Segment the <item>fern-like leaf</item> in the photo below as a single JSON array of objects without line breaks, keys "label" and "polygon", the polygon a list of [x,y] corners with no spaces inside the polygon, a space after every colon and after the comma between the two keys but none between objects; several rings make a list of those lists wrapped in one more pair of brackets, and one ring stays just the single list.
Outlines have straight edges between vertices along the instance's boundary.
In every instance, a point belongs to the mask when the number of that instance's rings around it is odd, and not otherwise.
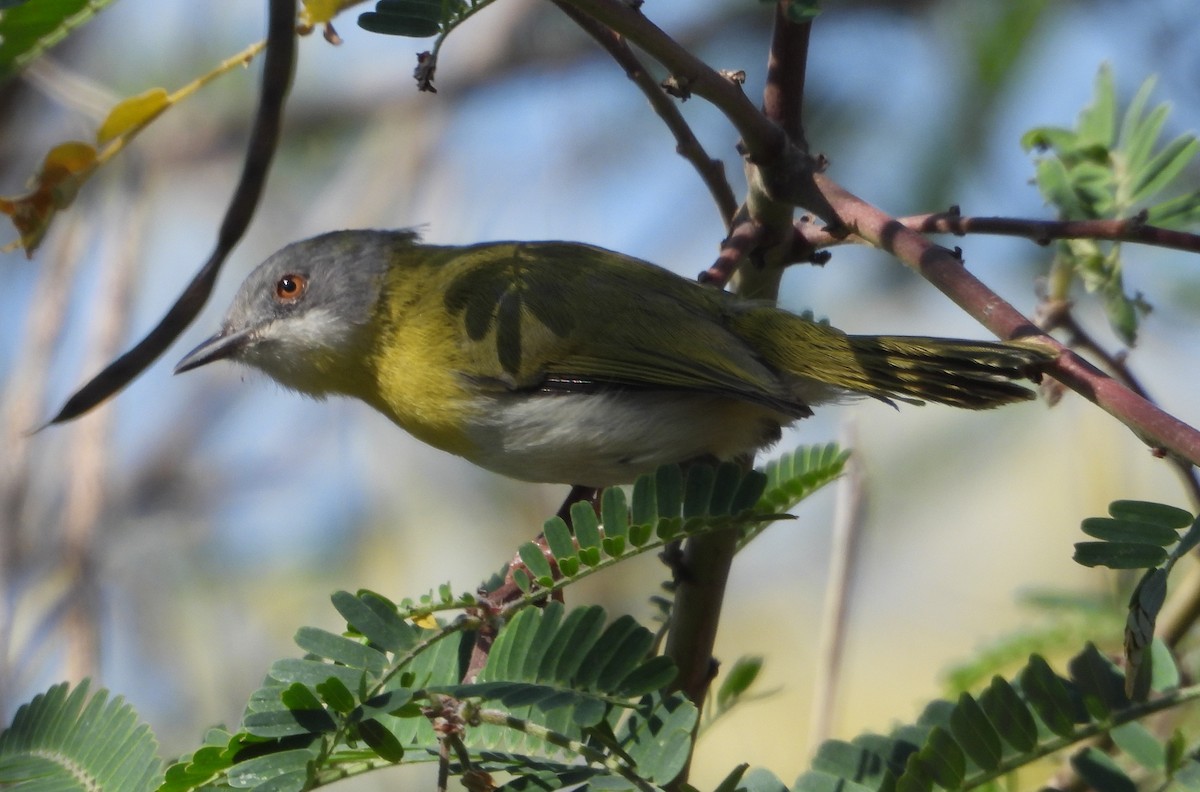
[{"label": "fern-like leaf", "polygon": [[10,727],[0,734],[0,787],[14,790],[29,789],[82,790],[118,790],[122,792],[138,792],[157,788],[161,774],[161,762],[156,755],[157,743],[146,725],[139,723],[135,711],[119,697],[109,700],[107,691],[101,688],[88,700],[88,682],[84,681],[72,690],[66,682],[56,685],[19,708]]},{"label": "fern-like leaf", "polygon": [[[1200,699],[1200,686],[1170,689],[1173,665],[1161,659],[1153,683],[1163,694],[1151,702],[1135,702],[1124,695],[1120,674],[1112,662],[1090,645],[1069,663],[1070,677],[1060,677],[1041,656],[1032,656],[1014,685],[998,677],[976,698],[964,693],[957,702],[934,701],[915,724],[899,727],[890,736],[863,735],[850,742],[828,741],[820,747],[809,771],[800,777],[793,789],[817,792],[835,789],[880,792],[922,792],[938,787],[947,791],[979,788],[1040,758],[1109,732],[1125,758],[1139,766],[1139,772],[1163,772],[1178,767],[1177,778],[1188,773],[1182,747],[1162,743],[1136,721],[1153,713]],[[1090,749],[1071,758],[1076,770],[1097,789],[1122,788],[1129,776],[1116,760]]]}]

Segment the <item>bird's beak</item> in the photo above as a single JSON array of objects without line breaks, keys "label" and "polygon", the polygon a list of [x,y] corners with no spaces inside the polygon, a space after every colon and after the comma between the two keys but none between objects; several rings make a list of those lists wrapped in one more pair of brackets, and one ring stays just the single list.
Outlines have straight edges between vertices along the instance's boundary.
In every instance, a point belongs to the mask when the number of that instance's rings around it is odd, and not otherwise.
[{"label": "bird's beak", "polygon": [[174,370],[175,374],[182,373],[212,362],[234,356],[253,340],[253,328],[238,330],[224,329],[200,344],[179,361]]}]

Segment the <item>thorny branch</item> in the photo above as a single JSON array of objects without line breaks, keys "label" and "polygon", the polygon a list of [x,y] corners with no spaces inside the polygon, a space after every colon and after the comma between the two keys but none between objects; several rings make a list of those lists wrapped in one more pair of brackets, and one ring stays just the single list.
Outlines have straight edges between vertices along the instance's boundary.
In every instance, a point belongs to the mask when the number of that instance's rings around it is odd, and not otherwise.
[{"label": "thorny branch", "polygon": [[[1023,218],[962,216],[957,206],[943,212],[896,218],[896,222],[913,231],[924,233],[947,233],[961,236],[976,234],[1022,237],[1043,245],[1062,239],[1090,239],[1106,241],[1139,243],[1188,252],[1200,252],[1200,235],[1148,225],[1142,215],[1124,219],[1098,220],[1047,220]],[[795,222],[791,261],[806,261],[813,250],[849,242],[862,242],[858,237],[831,234],[829,230],[806,219]]]},{"label": "thorny branch", "polygon": [[556,6],[602,46],[638,87],[675,138],[677,145],[677,152],[692,164],[710,192],[725,224],[729,226],[738,206],[736,198],[725,175],[723,163],[709,156],[685,120],[677,105],[654,79],[622,37],[563,0],[552,0]]}]

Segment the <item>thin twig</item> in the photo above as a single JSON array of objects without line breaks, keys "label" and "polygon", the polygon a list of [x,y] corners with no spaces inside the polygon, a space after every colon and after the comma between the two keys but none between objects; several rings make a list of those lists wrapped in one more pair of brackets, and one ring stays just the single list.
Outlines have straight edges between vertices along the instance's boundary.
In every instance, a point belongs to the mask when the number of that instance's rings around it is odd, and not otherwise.
[{"label": "thin twig", "polygon": [[[731,531],[718,531],[689,539],[684,546],[665,654],[674,660],[679,671],[676,685],[700,708],[717,670],[713,652],[728,577],[737,545],[737,534]],[[794,58],[807,58],[808,24],[796,24],[789,21],[778,4],[770,54],[769,93],[774,97],[771,106],[780,117],[768,120],[780,130],[799,122],[800,95],[784,95],[790,90],[802,90],[804,65],[793,63]],[[752,230],[756,238],[760,230],[767,240],[783,237],[791,222],[791,207],[780,206],[772,196],[760,194],[757,179],[751,178],[745,218],[759,228]],[[739,293],[757,299],[776,299],[781,267],[749,267],[739,285]],[[671,785],[677,789],[687,782],[690,766]],[[750,174],[762,173],[751,163]]]},{"label": "thin twig", "polygon": [[[864,496],[862,467],[857,456],[852,454],[847,461],[843,475],[838,484],[833,526],[829,573],[817,642],[816,665],[813,676],[813,700],[809,740],[809,756],[814,756],[819,745],[829,738],[837,699],[847,625],[848,603],[857,553],[858,540],[862,526],[862,507]],[[856,440],[853,423],[844,426],[839,443],[843,448],[855,448]]]},{"label": "thin twig", "polygon": [[[816,186],[812,177],[823,165],[786,134],[781,125],[757,109],[742,90],[739,82],[713,69],[665,33],[626,0],[559,0],[572,6],[610,28],[640,48],[670,71],[677,91],[683,95],[698,95],[716,106],[736,128],[742,139],[739,147],[754,171],[753,179],[774,200],[805,208],[820,217],[833,228],[839,227],[839,218]],[[780,51],[779,56],[788,59],[806,52],[806,47],[797,45],[795,54]],[[787,22],[793,29],[807,26]]]},{"label": "thin twig", "polygon": [[[963,216],[953,206],[949,211],[896,218],[896,222],[913,231],[924,233],[947,233],[961,236],[977,234],[1021,237],[1043,245],[1062,239],[1088,239],[1137,243],[1190,252],[1200,252],[1200,235],[1146,224],[1144,218],[1136,217],[1124,219],[1057,221],[1024,218]],[[796,260],[801,260],[814,248],[824,248],[848,242],[862,241],[855,237],[836,237],[821,226],[805,221],[795,223],[794,241]]]},{"label": "thin twig", "polygon": [[623,38],[601,23],[562,0],[551,0],[559,9],[600,44],[625,72],[647,99],[655,113],[660,117],[676,140],[678,153],[692,164],[712,196],[724,223],[728,228],[738,207],[738,203],[726,176],[723,162],[709,156],[695,135],[675,103],[653,78]]},{"label": "thin twig", "polygon": [[213,252],[157,326],[130,350],[119,357],[72,395],[46,426],[69,421],[89,411],[121,390],[153,363],[193,321],[207,301],[222,265],[249,225],[261,196],[280,135],[283,109],[291,80],[295,57],[295,0],[270,0],[267,42],[257,115],[248,145],[242,173],[223,220]]},{"label": "thin twig", "polygon": [[[1062,327],[1070,335],[1074,346],[1079,346],[1091,352],[1108,372],[1123,383],[1134,393],[1152,403],[1156,403],[1127,364],[1125,356],[1110,353],[1078,322],[1067,303],[1059,302],[1044,309],[1045,319],[1042,324],[1047,331]],[[1184,481],[1193,509],[1200,509],[1200,477],[1195,466],[1176,458],[1169,459]]]},{"label": "thin twig", "polygon": [[818,173],[816,181],[852,231],[873,245],[890,253],[915,270],[989,330],[1004,339],[1033,336],[1060,353],[1059,357],[1046,367],[1046,372],[1114,416],[1157,452],[1173,453],[1194,464],[1200,464],[1200,431],[1163,411],[1038,329],[1036,325],[964,268],[956,254],[937,245]]}]

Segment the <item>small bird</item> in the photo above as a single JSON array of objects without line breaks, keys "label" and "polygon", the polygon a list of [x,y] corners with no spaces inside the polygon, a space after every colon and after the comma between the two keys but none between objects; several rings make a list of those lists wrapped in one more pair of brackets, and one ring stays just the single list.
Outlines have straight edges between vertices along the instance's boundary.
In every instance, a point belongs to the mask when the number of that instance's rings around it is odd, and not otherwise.
[{"label": "small bird", "polygon": [[857,395],[916,403],[930,401],[978,410],[1032,398],[1034,393],[1011,380],[1034,375],[1055,353],[1033,342],[984,342],[917,337],[855,336],[779,309],[687,280],[655,265],[601,248],[567,242],[503,242],[457,247],[422,245],[413,231],[348,230],[329,233],[286,246],[255,269],[241,286],[218,332],[179,361],[176,374],[225,358],[255,367],[289,388],[318,398],[333,394],[359,398],[424,442],[516,479],[599,487],[628,482],[660,465],[704,458],[727,459],[771,445],[784,427],[811,414],[811,407]]}]

